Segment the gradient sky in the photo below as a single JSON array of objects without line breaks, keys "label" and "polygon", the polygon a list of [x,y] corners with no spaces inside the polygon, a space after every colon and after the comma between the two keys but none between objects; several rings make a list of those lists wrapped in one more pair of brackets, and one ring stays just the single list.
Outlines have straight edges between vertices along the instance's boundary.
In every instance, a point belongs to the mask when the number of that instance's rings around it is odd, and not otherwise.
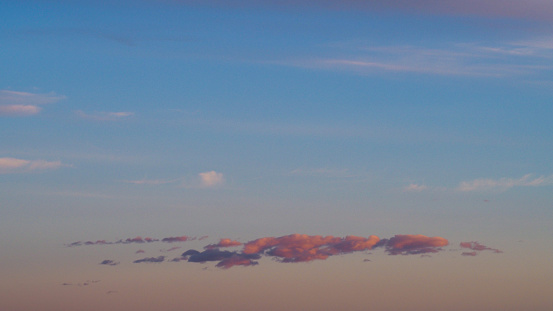
[{"label": "gradient sky", "polygon": [[553,2],[549,0],[337,1],[333,0],[263,1],[122,0],[118,1],[0,1],[0,309],[12,311],[49,310],[388,310],[393,311],[472,310],[553,310],[553,164]]}]

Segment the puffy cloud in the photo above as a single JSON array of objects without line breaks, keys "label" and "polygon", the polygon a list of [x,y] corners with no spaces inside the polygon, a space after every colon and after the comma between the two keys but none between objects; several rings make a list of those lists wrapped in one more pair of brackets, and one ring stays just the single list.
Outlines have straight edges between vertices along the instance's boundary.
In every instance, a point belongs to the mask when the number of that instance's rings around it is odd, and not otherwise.
[{"label": "puffy cloud", "polygon": [[75,110],[76,116],[77,115],[82,118],[90,120],[99,121],[115,121],[130,117],[134,115],[134,113],[132,112],[102,112],[86,113],[80,110],[76,111]]},{"label": "puffy cloud", "polygon": [[351,236],[344,238],[329,236],[314,236],[298,234],[293,234],[288,236],[276,237],[268,237],[262,238],[249,242],[244,245],[243,253],[248,254],[255,254],[264,252],[268,255],[280,258],[282,262],[300,262],[311,261],[317,259],[325,259],[331,255],[371,249],[379,242],[379,238],[375,236],[371,236],[367,238]]},{"label": "puffy cloud", "polygon": [[19,173],[23,173],[35,171],[51,170],[61,168],[59,167],[65,166],[59,161],[32,160],[28,160],[6,157],[2,157],[4,158],[0,158],[0,174]]},{"label": "puffy cloud", "polygon": [[542,176],[535,178],[531,178],[532,174],[528,174],[518,179],[512,178],[488,179],[478,179],[470,181],[461,182],[457,188],[458,191],[466,192],[473,191],[504,191],[513,187],[535,186],[540,186],[553,185],[553,175],[547,176],[548,177]]},{"label": "puffy cloud", "polygon": [[223,175],[222,173],[218,173],[214,171],[208,171],[210,172],[206,172],[200,173],[198,174],[200,178],[201,184],[204,187],[213,187],[222,184],[224,181]]},{"label": "puffy cloud", "polygon": [[195,253],[190,255],[188,261],[191,262],[199,262],[214,261],[218,261],[222,260],[226,258],[229,258],[238,253],[234,252],[226,251],[222,251],[218,249],[209,249],[202,252]]},{"label": "puffy cloud", "polygon": [[462,255],[467,256],[476,256],[478,251],[479,252],[485,250],[489,250],[495,253],[503,253],[501,250],[492,248],[489,247],[479,243],[479,242],[472,241],[470,242],[461,242],[460,245],[461,248],[466,248],[471,250],[474,252],[463,252]]},{"label": "puffy cloud", "polygon": [[112,260],[105,259],[107,260],[103,260],[100,264],[100,265],[104,265],[115,266],[119,264],[120,263]]},{"label": "puffy cloud", "polygon": [[137,260],[133,261],[133,263],[159,263],[164,261],[165,260],[165,256],[160,256],[156,257],[150,257],[144,258]]},{"label": "puffy cloud", "polygon": [[204,247],[206,249],[218,248],[223,247],[230,247],[243,245],[241,244],[243,243],[236,241],[226,238],[225,239],[221,239],[219,243],[215,244],[211,244]]},{"label": "puffy cloud", "polygon": [[396,235],[390,239],[381,241],[378,246],[385,246],[387,252],[391,255],[410,255],[432,253],[436,253],[440,251],[442,246],[447,246],[449,243],[447,239],[440,237],[428,237],[420,234],[418,235]]}]

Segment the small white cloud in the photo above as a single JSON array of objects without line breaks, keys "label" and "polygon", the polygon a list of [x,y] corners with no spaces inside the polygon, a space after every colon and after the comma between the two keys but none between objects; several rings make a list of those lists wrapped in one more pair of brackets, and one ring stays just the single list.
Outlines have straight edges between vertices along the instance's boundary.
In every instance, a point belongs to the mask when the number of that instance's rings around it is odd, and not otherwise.
[{"label": "small white cloud", "polygon": [[86,113],[80,110],[74,112],[80,117],[86,119],[98,121],[115,121],[135,115],[134,114],[133,112],[102,112]]},{"label": "small white cloud", "polygon": [[414,184],[412,183],[404,188],[404,191],[411,192],[421,192],[428,189],[428,186],[424,185]]},{"label": "small white cloud", "polygon": [[466,192],[473,191],[505,191],[513,187],[524,186],[538,186],[553,185],[553,175],[546,177],[542,176],[537,178],[531,179],[531,174],[527,174],[522,177],[517,179],[513,178],[489,179],[478,179],[470,181],[461,182],[457,188],[458,191]]},{"label": "small white cloud", "polygon": [[222,173],[218,173],[214,171],[211,171],[207,172],[199,173],[199,176],[201,181],[201,185],[204,187],[213,187],[222,184],[224,181],[223,175]]},{"label": "small white cloud", "polygon": [[19,159],[6,157],[2,157],[4,158],[0,158],[0,174],[18,173],[22,173],[34,171],[38,171],[52,169],[57,169],[64,166],[60,161],[30,160]]}]

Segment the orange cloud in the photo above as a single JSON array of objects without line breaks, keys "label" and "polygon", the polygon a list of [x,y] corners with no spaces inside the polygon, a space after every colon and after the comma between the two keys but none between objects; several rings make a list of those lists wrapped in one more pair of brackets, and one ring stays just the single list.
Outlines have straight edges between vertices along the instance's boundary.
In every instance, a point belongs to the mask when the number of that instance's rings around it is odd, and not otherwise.
[{"label": "orange cloud", "polygon": [[205,249],[209,249],[223,247],[229,247],[238,246],[242,245],[242,243],[237,241],[226,238],[222,239],[221,239],[219,243],[215,244],[211,244],[204,247]]},{"label": "orange cloud", "polygon": [[277,238],[267,237],[258,239],[245,244],[243,254],[253,254],[265,252],[271,256],[280,257],[283,262],[300,262],[311,261],[317,259],[325,259],[332,255],[370,249],[378,243],[379,238],[375,236],[371,236],[367,238],[351,236],[344,238],[329,236],[324,237],[319,235],[313,236],[298,234],[294,234]]}]

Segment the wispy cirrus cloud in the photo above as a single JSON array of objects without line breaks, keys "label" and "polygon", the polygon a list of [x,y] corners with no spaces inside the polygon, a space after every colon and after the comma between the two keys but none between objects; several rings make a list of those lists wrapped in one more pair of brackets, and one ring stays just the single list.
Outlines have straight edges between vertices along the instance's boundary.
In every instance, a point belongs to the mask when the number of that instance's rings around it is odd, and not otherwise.
[{"label": "wispy cirrus cloud", "polygon": [[65,96],[57,94],[53,92],[47,93],[36,93],[22,92],[7,90],[0,90],[0,116],[11,116],[15,117],[20,116],[30,116],[38,114],[42,111],[41,105],[55,103],[66,98]]},{"label": "wispy cirrus cloud", "polygon": [[144,179],[134,180],[124,180],[121,182],[139,185],[158,185],[174,183],[179,181],[182,179],[169,179],[171,180],[165,179],[150,179],[142,178]]},{"label": "wispy cirrus cloud", "polygon": [[185,236],[167,237],[160,239],[148,237],[143,238],[140,236],[132,238],[122,239],[115,241],[98,240],[94,241],[76,241],[65,245],[68,247],[84,246],[93,245],[100,245],[123,244],[140,244],[158,242],[170,243],[177,242],[184,242],[193,240],[197,239],[195,237]]},{"label": "wispy cirrus cloud", "polygon": [[540,41],[517,42],[480,44],[474,43],[453,43],[435,47],[406,45],[394,46],[379,46],[372,43],[355,41],[351,42],[337,42],[326,46],[326,52],[341,55],[340,57],[314,56],[308,58],[277,62],[284,65],[317,69],[349,71],[361,74],[396,72],[420,74],[459,76],[503,77],[512,76],[530,75],[553,70],[550,60],[553,56],[553,49],[549,46],[551,39],[545,40]]},{"label": "wispy cirrus cloud", "polygon": [[2,157],[0,160],[0,174],[23,173],[34,172],[48,170],[54,170],[59,168],[63,166],[69,166],[61,163],[61,161],[32,160],[28,160],[8,157]]},{"label": "wispy cirrus cloud", "polygon": [[87,113],[81,110],[78,110],[74,112],[78,116],[84,119],[92,120],[97,121],[116,121],[125,119],[133,116],[135,112],[99,112]]},{"label": "wispy cirrus cloud", "polygon": [[543,176],[532,178],[532,174],[527,174],[520,178],[511,178],[489,179],[490,178],[477,179],[470,181],[462,181],[455,190],[463,192],[482,191],[505,191],[514,187],[533,187],[553,185],[553,175],[547,176]]},{"label": "wispy cirrus cloud", "polygon": [[532,177],[534,174],[527,174],[519,178],[508,178],[506,177],[497,179],[489,178],[481,178],[468,181],[463,181],[459,183],[457,187],[452,188],[444,187],[429,186],[424,184],[411,183],[403,188],[403,192],[413,192],[436,191],[447,192],[445,191],[466,192],[488,192],[492,191],[499,192],[503,192],[515,187],[536,187],[549,186],[553,185],[553,175],[546,176]]}]

